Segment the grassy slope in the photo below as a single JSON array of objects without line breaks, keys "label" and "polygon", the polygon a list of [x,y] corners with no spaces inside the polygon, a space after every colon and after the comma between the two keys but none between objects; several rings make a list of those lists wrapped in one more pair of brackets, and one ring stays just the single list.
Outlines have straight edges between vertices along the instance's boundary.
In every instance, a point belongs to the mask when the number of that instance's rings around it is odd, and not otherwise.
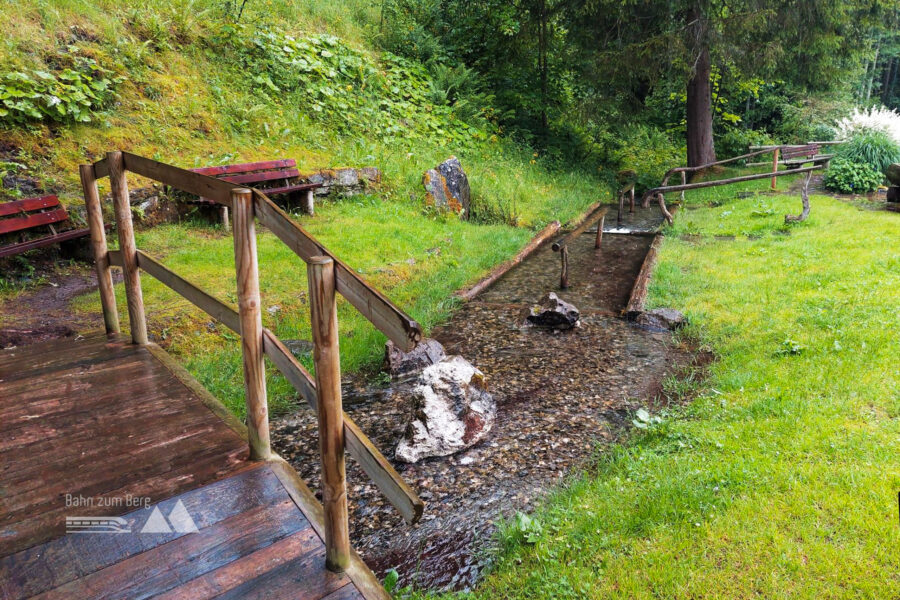
[{"label": "grassy slope", "polygon": [[[900,595],[896,490],[900,489],[900,378],[897,310],[900,306],[900,256],[896,247],[899,216],[882,212],[864,212],[832,198],[814,196],[811,219],[781,236],[782,214],[799,210],[795,195],[744,199],[681,213],[674,232],[701,234],[700,241],[667,236],[651,291],[652,304],[685,309],[693,324],[689,331],[720,355],[707,381],[693,391],[689,382],[671,386],[673,391],[700,393],[688,406],[663,414],[664,422],[605,455],[592,470],[555,495],[539,515],[546,534],[536,546],[516,545],[514,531],[508,532],[511,548],[477,595],[484,597],[704,597],[885,598]],[[780,354],[788,339],[804,347],[798,354]],[[738,235],[735,241],[716,240],[713,235]]]},{"label": "grassy slope", "polygon": [[[376,165],[384,171],[384,181],[376,195],[317,207],[317,217],[302,219],[303,225],[350,265],[361,272],[427,328],[446,316],[452,305],[451,294],[518,250],[534,229],[554,219],[569,220],[608,191],[590,176],[549,171],[537,156],[501,136],[458,148],[438,138],[377,139],[364,129],[342,136],[311,117],[295,99],[258,95],[250,74],[214,46],[213,37],[222,23],[221,2],[214,0],[169,0],[150,4],[138,1],[32,0],[5,5],[0,24],[9,35],[0,40],[0,70],[45,69],[68,44],[106,65],[118,64],[123,80],[116,105],[90,123],[50,128],[39,126],[0,129],[0,140],[17,146],[30,174],[42,181],[72,207],[81,204],[76,166],[113,149],[126,149],[184,167],[280,157],[295,157],[302,171],[341,165]],[[163,340],[191,371],[238,414],[244,413],[238,349],[234,336],[214,325],[182,300],[146,276],[144,282],[151,333]],[[234,301],[233,260],[230,237],[204,224],[188,223],[140,232],[138,246],[164,258],[166,264],[224,300]],[[377,6],[361,1],[338,3],[313,0],[249,1],[243,20],[300,36],[323,32],[338,35],[368,54],[378,17]],[[271,236],[262,233],[260,243],[264,302],[282,308],[275,314],[264,313],[269,324],[283,337],[309,339],[307,309],[304,303],[305,273],[301,263]],[[424,213],[421,173],[456,152],[468,171],[475,199],[522,226],[469,224]],[[350,371],[378,364],[385,339],[350,307],[340,310],[343,367]],[[295,395],[280,377],[270,374],[271,403],[275,413],[291,408]],[[76,310],[100,310],[95,294],[75,301]],[[0,298],[16,293],[15,285],[0,285]],[[134,176],[131,187],[145,183]]]}]

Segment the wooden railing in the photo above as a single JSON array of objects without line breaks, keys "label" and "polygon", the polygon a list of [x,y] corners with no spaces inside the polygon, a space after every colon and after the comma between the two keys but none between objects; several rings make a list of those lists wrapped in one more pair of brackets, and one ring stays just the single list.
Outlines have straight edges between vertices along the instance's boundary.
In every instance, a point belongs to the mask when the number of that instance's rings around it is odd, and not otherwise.
[{"label": "wooden railing", "polygon": [[[777,170],[779,149],[784,148],[794,148],[798,146],[765,146],[746,154],[702,165],[691,167],[676,167],[669,170],[665,173],[660,186],[646,190],[642,197],[642,207],[647,208],[652,198],[656,197],[661,211],[669,224],[673,224],[673,218],[665,203],[664,193],[673,192],[680,192],[682,201],[686,190],[698,189],[748,181],[770,178],[774,190],[776,178],[785,175],[792,175],[809,172],[826,168],[826,163],[811,158],[809,162],[813,162],[814,166],[781,171]],[[769,153],[773,153],[773,171],[769,173],[760,173],[724,179],[691,183],[687,183],[687,175],[713,167],[722,165]],[[668,181],[673,174],[680,174],[682,184],[669,186]]]},{"label": "wooden railing", "polygon": [[[119,324],[110,266],[122,267],[132,342],[147,345],[148,339],[140,278],[141,269],[240,335],[251,459],[266,460],[274,458],[270,447],[264,357],[268,357],[318,415],[327,567],[338,572],[346,568],[350,554],[344,450],[348,450],[404,519],[411,523],[419,521],[425,505],[380,452],[342,409],[336,295],[341,294],[400,348],[410,350],[423,338],[420,326],[308,234],[263,193],[125,152],[110,152],[103,160],[80,168],[106,332],[119,333]],[[126,177],[128,171],[205,198],[232,209],[238,300],[237,311],[188,281],[136,247]],[[262,327],[255,226],[257,219],[306,262],[314,348],[315,379],[309,374],[271,330]],[[102,176],[110,179],[120,250],[108,251],[97,182]]]}]

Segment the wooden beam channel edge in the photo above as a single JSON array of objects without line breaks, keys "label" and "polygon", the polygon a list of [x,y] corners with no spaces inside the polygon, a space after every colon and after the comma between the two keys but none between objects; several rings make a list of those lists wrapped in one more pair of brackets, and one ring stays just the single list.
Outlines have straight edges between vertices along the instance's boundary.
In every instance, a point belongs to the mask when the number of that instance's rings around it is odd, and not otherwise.
[{"label": "wooden beam channel edge", "polygon": [[627,305],[624,314],[629,318],[633,318],[643,311],[649,287],[649,282],[658,257],[658,253],[664,236],[660,233],[657,233],[646,255],[633,288]]},{"label": "wooden beam channel edge", "polygon": [[494,268],[490,273],[474,285],[464,291],[458,293],[458,297],[465,301],[470,301],[483,291],[492,285],[511,269],[522,261],[543,245],[545,241],[559,230],[561,225],[559,221],[553,221],[533,237],[529,243],[515,256],[511,259]]},{"label": "wooden beam channel edge", "polygon": [[[424,503],[396,471],[386,458],[349,416],[344,413],[345,442],[348,451],[406,521],[410,523],[418,522],[424,511]],[[138,250],[138,265],[149,274],[233,331],[239,334],[239,317],[235,310],[201,290],[142,251]],[[313,411],[317,411],[317,396],[315,384],[312,377],[274,333],[264,327],[263,332],[263,350],[266,355],[305,400]],[[118,250],[108,251],[110,265],[121,266],[121,254]]]},{"label": "wooden beam channel edge", "polygon": [[553,251],[558,251],[587,230],[591,225],[605,216],[608,210],[608,206],[597,203],[590,210],[580,222],[575,229],[552,244]]}]

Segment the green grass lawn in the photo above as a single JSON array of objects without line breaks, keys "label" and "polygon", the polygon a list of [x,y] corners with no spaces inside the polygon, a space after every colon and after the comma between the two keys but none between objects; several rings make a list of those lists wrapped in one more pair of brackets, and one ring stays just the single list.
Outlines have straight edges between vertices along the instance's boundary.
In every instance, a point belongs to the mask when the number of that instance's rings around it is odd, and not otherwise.
[{"label": "green grass lawn", "polygon": [[[361,196],[319,205],[315,217],[298,217],[303,227],[428,329],[447,316],[455,302],[451,295],[515,252],[534,234],[530,229],[498,225],[473,225],[452,217],[424,216],[420,206],[411,202],[384,201],[375,196]],[[147,274],[142,275],[142,284],[150,331],[209,389],[238,415],[244,414],[240,352],[237,335],[218,324]],[[201,224],[162,225],[137,234],[137,245],[198,286],[235,307],[236,299],[232,238],[217,229]],[[305,264],[272,234],[262,230],[258,240],[263,321],[283,339],[310,339]],[[339,297],[342,370],[352,372],[378,365],[386,339],[351,305]],[[270,407],[276,415],[296,405],[295,392],[273,368],[269,374]],[[97,293],[75,300],[76,311],[99,311]],[[126,308],[122,284],[116,286],[120,313]],[[302,359],[312,369],[311,355]],[[579,201],[589,203],[589,195]]]},{"label": "green grass lawn", "polygon": [[[629,442],[601,453],[595,466],[560,489],[535,516],[543,531],[537,544],[525,544],[514,526],[506,527],[499,566],[475,594],[487,598],[613,597],[634,598],[890,598],[900,596],[900,528],[897,523],[900,470],[900,215],[865,211],[830,197],[813,196],[810,220],[784,229],[783,214],[799,212],[798,195],[758,196],[708,207],[711,191],[688,196],[687,202],[705,207],[681,212],[665,241],[651,289],[651,304],[684,309],[692,323],[687,332],[719,355],[704,383],[670,382],[670,391],[693,399],[661,413],[662,423],[634,433]],[[736,235],[735,241],[717,240],[715,235]]]}]

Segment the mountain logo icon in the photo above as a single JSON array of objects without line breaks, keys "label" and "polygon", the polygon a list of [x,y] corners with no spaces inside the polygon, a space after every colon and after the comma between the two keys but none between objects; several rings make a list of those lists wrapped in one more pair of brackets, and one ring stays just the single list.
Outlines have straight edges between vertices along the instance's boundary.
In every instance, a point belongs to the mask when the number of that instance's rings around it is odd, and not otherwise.
[{"label": "mountain logo icon", "polygon": [[181,500],[178,500],[176,504],[168,516],[168,520],[163,515],[158,506],[155,506],[149,517],[140,532],[141,533],[192,533],[197,532],[198,528]]}]

